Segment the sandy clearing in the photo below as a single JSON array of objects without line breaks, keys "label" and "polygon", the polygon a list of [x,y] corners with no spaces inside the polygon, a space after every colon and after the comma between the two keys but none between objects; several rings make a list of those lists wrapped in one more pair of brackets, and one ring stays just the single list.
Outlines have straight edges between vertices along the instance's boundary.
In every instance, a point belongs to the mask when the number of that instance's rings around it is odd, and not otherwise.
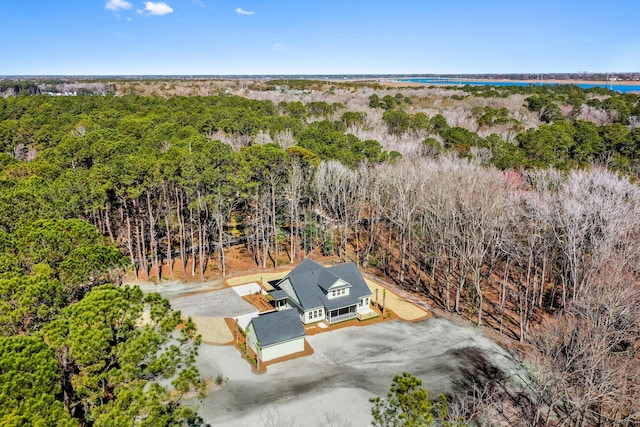
[{"label": "sandy clearing", "polygon": [[193,322],[196,324],[197,330],[202,337],[203,342],[210,344],[218,344],[222,345],[231,343],[234,338],[226,323],[222,317],[192,317]]},{"label": "sandy clearing", "polygon": [[231,287],[246,284],[253,282],[260,284],[268,291],[273,289],[268,282],[274,280],[282,279],[284,277],[290,272],[292,268],[291,269],[278,271],[274,272],[264,272],[230,278],[226,280],[226,284]]},{"label": "sandy clearing", "polygon": [[[425,318],[431,314],[407,301],[401,297],[387,289],[386,306],[399,316],[402,320],[413,321]],[[269,281],[281,279],[287,275],[290,270],[270,273],[260,273],[235,277],[227,280],[227,285],[232,287],[252,283],[250,282],[262,283],[264,288],[268,291],[273,289],[269,283]],[[375,301],[375,290],[379,289],[378,302],[382,306],[382,292],[384,287],[373,280],[364,278],[373,293],[372,301]]]},{"label": "sandy clearing", "polygon": [[375,298],[376,289],[378,289],[378,304],[382,307],[383,290],[386,289],[385,306],[403,320],[414,321],[425,318],[430,315],[428,312],[407,301],[379,284],[369,279],[364,279],[374,295],[371,298],[372,303],[375,304]]}]

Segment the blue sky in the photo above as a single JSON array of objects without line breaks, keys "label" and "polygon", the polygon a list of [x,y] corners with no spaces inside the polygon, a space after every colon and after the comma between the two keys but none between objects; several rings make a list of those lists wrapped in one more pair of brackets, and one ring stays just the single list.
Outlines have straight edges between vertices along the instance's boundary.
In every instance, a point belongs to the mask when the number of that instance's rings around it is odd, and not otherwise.
[{"label": "blue sky", "polygon": [[0,37],[4,46],[0,61],[0,75],[274,74],[477,73],[623,72],[640,70],[640,0],[583,1],[571,0],[437,0],[175,0],[153,1],[125,0],[0,0]]}]

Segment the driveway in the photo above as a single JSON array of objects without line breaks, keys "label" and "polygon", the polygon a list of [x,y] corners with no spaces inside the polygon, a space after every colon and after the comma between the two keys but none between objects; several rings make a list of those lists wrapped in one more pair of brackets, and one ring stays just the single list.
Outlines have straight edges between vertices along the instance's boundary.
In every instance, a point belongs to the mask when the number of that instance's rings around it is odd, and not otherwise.
[{"label": "driveway", "polygon": [[430,395],[454,391],[456,384],[466,379],[464,372],[476,358],[485,359],[511,376],[523,375],[518,362],[506,351],[475,328],[459,325],[443,319],[429,319],[414,323],[394,321],[380,323],[365,327],[352,327],[307,337],[315,353],[310,356],[271,365],[265,375],[252,374],[249,364],[240,359],[238,351],[230,346],[203,345],[197,362],[203,376],[211,378],[221,374],[229,380],[223,389],[211,392],[202,402],[194,402],[204,420],[214,426],[273,426],[277,425],[306,426],[367,426],[371,424],[369,398],[386,395],[394,375],[407,372],[421,378]]},{"label": "driveway", "polygon": [[188,283],[178,280],[168,281],[164,281],[159,284],[144,282],[132,282],[127,284],[134,285],[138,285],[143,291],[148,293],[155,292],[159,293],[163,297],[168,299],[177,298],[186,295],[192,294],[196,292],[203,292],[216,290],[225,288],[223,279],[216,279],[214,280],[198,283]]},{"label": "driveway", "polygon": [[231,287],[211,292],[205,292],[171,299],[170,302],[173,309],[181,311],[184,316],[205,317],[237,317],[252,313],[258,313],[258,309],[240,297]]}]

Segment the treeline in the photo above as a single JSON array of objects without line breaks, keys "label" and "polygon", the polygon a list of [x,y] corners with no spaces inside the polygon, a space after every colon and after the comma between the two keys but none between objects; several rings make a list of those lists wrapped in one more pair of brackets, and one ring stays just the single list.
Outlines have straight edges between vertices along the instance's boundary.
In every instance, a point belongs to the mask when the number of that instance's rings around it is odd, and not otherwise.
[{"label": "treeline", "polygon": [[[640,324],[639,252],[640,192],[637,186],[594,162],[632,173],[636,165],[637,131],[631,123],[637,112],[637,98],[622,97],[629,114],[618,114],[618,107],[581,104],[581,114],[609,109],[605,125],[564,114],[560,101],[530,98],[524,107],[537,113],[554,104],[562,112],[539,127],[524,131],[510,111],[485,106],[474,111],[479,127],[513,126],[515,143],[449,124],[444,116],[405,111],[422,102],[409,96],[377,97],[367,111],[351,111],[338,102],[261,101],[220,94],[214,97],[19,97],[0,100],[0,210],[0,263],[16,302],[2,307],[13,328],[7,332],[36,335],[54,348],[59,368],[72,378],[53,394],[76,397],[86,404],[86,393],[118,406],[111,377],[83,388],[73,382],[85,362],[65,363],[74,340],[66,328],[64,346],[51,327],[61,318],[84,315],[80,308],[97,289],[110,298],[123,288],[96,288],[100,283],[115,281],[125,262],[114,248],[119,248],[136,272],[161,278],[162,264],[171,271],[179,257],[183,273],[204,277],[206,268],[226,273],[226,248],[242,242],[261,268],[300,260],[316,249],[378,268],[406,289],[427,295],[437,304],[530,345],[539,350],[541,371],[533,374],[533,386],[519,415],[536,424],[560,422],[578,425],[597,423],[622,424],[637,421],[638,384],[637,331]],[[376,139],[359,139],[350,130],[367,127],[378,108],[388,133],[423,135],[419,155],[403,158],[399,153],[385,150]],[[63,405],[71,415],[90,425],[101,409],[64,397]],[[134,293],[122,297],[136,310],[148,303]],[[28,284],[41,276],[49,285],[41,288]],[[626,143],[613,142],[609,134],[618,130]],[[191,376],[186,388],[197,386],[197,376]],[[140,330],[128,323],[127,333],[138,334]],[[623,376],[610,369],[625,365]],[[565,341],[568,331],[580,339]],[[542,318],[551,325],[538,329]],[[602,105],[618,105],[604,98]]]},{"label": "treeline", "polygon": [[[410,113],[405,111],[402,105],[411,104],[411,99],[399,93],[394,97],[386,95],[381,99],[376,93],[369,98],[371,108],[384,108],[383,120],[391,134],[400,135],[410,132],[425,132],[430,136],[423,140],[424,149],[433,152],[453,152],[463,157],[475,157],[501,169],[536,168],[551,167],[562,170],[585,167],[597,163],[635,177],[640,171],[640,99],[636,94],[617,95],[601,100],[597,98],[587,99],[587,93],[574,86],[569,86],[565,89],[542,90],[538,87],[517,89],[515,93],[538,93],[525,98],[525,105],[528,110],[537,114],[542,126],[527,129],[505,108],[475,107],[470,112],[478,127],[472,130],[459,126],[450,126],[442,113],[429,118],[424,112]],[[512,141],[505,139],[502,135],[515,136]],[[503,94],[512,95],[511,91],[505,90]],[[570,111],[563,115],[562,107]],[[482,138],[479,133],[490,134]]]},{"label": "treeline", "polygon": [[[224,248],[234,241],[244,241],[262,265],[277,261],[283,250],[283,183],[297,182],[285,196],[298,201],[309,194],[303,191],[320,159],[340,157],[348,164],[385,161],[389,156],[376,141],[363,141],[344,133],[344,123],[325,120],[312,123],[277,113],[288,106],[231,97],[178,99],[36,96],[1,99],[2,137],[0,211],[0,374],[2,378],[0,421],[3,425],[138,425],[198,424],[196,413],[180,404],[184,396],[205,390],[194,364],[199,342],[191,321],[185,323],[158,295],[145,295],[137,288],[118,287],[125,268],[148,271],[163,262],[173,266],[173,257],[179,255],[184,267],[189,258],[202,275],[213,254],[218,254],[218,264],[224,270]],[[287,150],[273,143],[248,144],[243,137],[271,131]],[[302,235],[302,215],[292,209],[289,235]],[[237,137],[238,151],[210,136],[220,133]],[[319,242],[311,237],[294,247],[316,246]],[[300,145],[290,145],[294,129]],[[292,249],[288,259],[301,257]],[[333,106],[317,106],[333,112]]]},{"label": "treeline", "polygon": [[[344,227],[354,223],[358,209],[371,209],[372,222],[352,236],[366,262],[377,266],[406,289],[428,295],[437,305],[530,345],[540,354],[533,372],[531,401],[519,400],[507,395],[499,379],[488,380],[490,403],[485,407],[492,425],[499,419],[511,425],[525,419],[527,425],[561,422],[571,425],[595,425],[601,420],[608,425],[622,425],[637,418],[639,377],[638,330],[640,323],[640,252],[637,242],[640,237],[640,191],[636,185],[604,169],[574,170],[566,174],[553,170],[525,173],[503,172],[454,159],[442,159],[380,166],[372,171],[360,171],[346,181],[363,183],[370,198],[363,202],[357,191],[347,191],[353,198],[339,205],[353,207],[338,220]],[[508,419],[494,409],[510,401],[522,411]]]},{"label": "treeline", "polygon": [[0,96],[24,96],[40,94],[63,95],[98,95],[115,94],[115,89],[114,85],[107,82],[95,81],[78,81],[55,79],[21,79],[17,80],[5,79],[0,79]]},{"label": "treeline", "polygon": [[[139,288],[120,287],[122,275],[129,266],[121,251],[88,222],[78,219],[38,219],[37,213],[28,221],[21,221],[10,231],[0,230],[0,383],[0,424],[8,426],[39,425],[79,426],[122,425],[197,425],[199,419],[193,411],[180,404],[186,393],[203,393],[204,385],[194,365],[199,343],[193,323],[184,320],[157,294],[144,295]],[[180,323],[184,327],[175,332]]]},{"label": "treeline", "polygon": [[[340,158],[346,165],[354,166],[365,161],[374,163],[398,156],[384,151],[376,140],[362,140],[346,133],[343,121],[322,120],[308,124],[300,118],[278,114],[278,108],[291,109],[287,103],[278,107],[272,103],[222,96],[210,98],[169,99],[128,97],[80,97],[59,99],[45,97],[13,98],[3,102],[3,145],[5,150],[24,146],[39,153],[33,161],[24,164],[5,152],[1,202],[5,209],[0,228],[11,234],[18,225],[42,218],[83,218],[94,224],[102,233],[124,249],[133,265],[147,272],[166,258],[171,266],[174,252],[180,255],[183,263],[192,256],[202,276],[211,255],[218,252],[220,267],[224,269],[223,248],[232,237],[242,234],[263,266],[279,258],[278,235],[282,232],[283,188],[292,170],[302,174],[305,184],[312,169],[319,161]],[[274,143],[252,144],[252,138],[263,133],[274,136],[286,149]],[[218,133],[236,137],[238,152],[230,145],[210,138]],[[296,188],[293,197],[309,197]],[[228,227],[231,222],[239,223],[239,230]],[[323,111],[333,111],[335,107],[326,104]],[[300,223],[292,218],[291,228]],[[306,213],[296,205],[296,213]]]}]

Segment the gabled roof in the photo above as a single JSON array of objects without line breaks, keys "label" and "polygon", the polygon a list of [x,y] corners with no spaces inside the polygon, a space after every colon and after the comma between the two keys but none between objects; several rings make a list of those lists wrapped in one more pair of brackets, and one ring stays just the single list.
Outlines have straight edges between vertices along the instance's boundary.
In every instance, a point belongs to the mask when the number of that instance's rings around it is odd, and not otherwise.
[{"label": "gabled roof", "polygon": [[326,292],[340,279],[331,273],[325,268],[323,268],[318,275],[318,279],[317,284]]},{"label": "gabled roof", "polygon": [[289,273],[283,281],[288,279],[303,309],[308,310],[324,306],[321,297],[325,294],[318,288],[319,276],[325,270],[323,266],[309,259],[305,259]]},{"label": "gabled roof", "polygon": [[263,314],[253,318],[251,322],[254,328],[258,342],[262,348],[277,344],[305,336],[305,331],[300,319],[297,310],[289,309],[291,310],[277,311]]},{"label": "gabled roof", "polygon": [[329,271],[344,281],[349,283],[351,287],[350,293],[357,295],[358,298],[372,295],[371,291],[362,276],[355,263],[347,263],[343,264],[339,264],[328,268]]},{"label": "gabled roof", "polygon": [[[305,259],[295,268],[289,274],[283,281],[288,279],[299,300],[303,310],[310,310],[315,308],[324,307],[329,310],[351,305],[358,304],[359,298],[371,295],[371,291],[364,281],[357,267],[354,263],[341,264],[327,268],[309,259]],[[350,285],[349,295],[328,299],[325,293],[339,278]]]}]

